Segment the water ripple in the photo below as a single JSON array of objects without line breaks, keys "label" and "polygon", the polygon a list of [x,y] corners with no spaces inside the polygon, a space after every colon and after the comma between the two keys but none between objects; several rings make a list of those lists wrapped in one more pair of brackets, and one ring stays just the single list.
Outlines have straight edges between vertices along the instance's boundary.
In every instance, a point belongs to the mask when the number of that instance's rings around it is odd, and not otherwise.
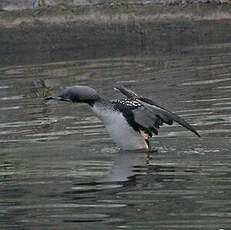
[{"label": "water ripple", "polygon": [[[191,228],[206,229],[222,229],[230,225],[230,203],[230,168],[231,162],[230,149],[231,125],[230,110],[230,55],[226,54],[224,63],[223,54],[218,52],[213,55],[190,55],[143,57],[135,57],[98,59],[7,67],[1,69],[1,85],[0,146],[0,224],[3,229],[42,228],[59,228],[100,229],[117,228],[146,229],[187,229]],[[100,94],[110,98],[119,97],[112,89],[117,84],[123,84],[138,93],[161,103],[183,117],[199,131],[201,138],[197,138],[190,132],[176,124],[161,127],[160,134],[151,139],[151,143],[158,151],[147,156],[147,152],[128,152],[118,149],[107,134],[102,123],[87,106],[64,103],[44,103],[43,98],[58,93],[62,88],[76,84],[90,85],[99,90]]]}]

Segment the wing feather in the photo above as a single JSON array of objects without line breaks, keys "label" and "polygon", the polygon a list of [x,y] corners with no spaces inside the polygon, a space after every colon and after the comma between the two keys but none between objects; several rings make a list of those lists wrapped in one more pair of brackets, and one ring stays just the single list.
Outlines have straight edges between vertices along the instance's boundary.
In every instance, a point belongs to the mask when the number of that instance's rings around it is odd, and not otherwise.
[{"label": "wing feather", "polygon": [[200,136],[194,127],[193,127],[187,122],[185,120],[174,113],[171,112],[156,104],[149,99],[138,95],[131,90],[123,87],[117,87],[119,88],[114,88],[119,91],[123,94],[130,99],[135,100],[143,106],[133,111],[134,115],[134,119],[137,123],[146,128],[150,131],[156,134],[158,134],[157,130],[162,123],[167,123],[165,124],[171,125],[174,121],[181,125],[192,132],[199,137],[201,137]]}]

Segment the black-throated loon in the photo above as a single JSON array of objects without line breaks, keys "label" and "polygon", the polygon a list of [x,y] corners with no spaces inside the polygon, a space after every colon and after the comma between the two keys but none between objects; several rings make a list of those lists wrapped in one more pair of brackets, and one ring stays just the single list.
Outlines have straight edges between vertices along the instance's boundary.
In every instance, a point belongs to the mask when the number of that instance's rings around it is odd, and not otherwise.
[{"label": "black-throated loon", "polygon": [[199,137],[201,137],[196,130],[182,118],[175,114],[154,103],[149,99],[139,95],[128,89],[121,87],[114,88],[126,96],[126,99],[118,100],[108,100],[101,97],[98,94],[95,90],[87,86],[73,86],[65,89],[60,95],[47,97],[46,100],[57,100],[75,103],[88,103],[96,114],[103,122],[109,134],[117,145],[124,150],[130,150],[147,149],[148,151],[151,149],[149,139],[154,134],[158,134],[159,127],[164,123],[170,125],[175,121],[192,132]]}]

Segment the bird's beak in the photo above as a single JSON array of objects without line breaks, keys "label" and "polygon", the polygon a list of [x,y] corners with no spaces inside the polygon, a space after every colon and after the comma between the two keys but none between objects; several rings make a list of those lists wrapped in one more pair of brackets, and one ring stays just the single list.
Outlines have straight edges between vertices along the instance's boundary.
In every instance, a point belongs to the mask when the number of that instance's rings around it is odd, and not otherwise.
[{"label": "bird's beak", "polygon": [[47,97],[43,100],[53,100],[64,101],[71,102],[71,100],[69,99],[64,98],[60,96],[51,96]]}]

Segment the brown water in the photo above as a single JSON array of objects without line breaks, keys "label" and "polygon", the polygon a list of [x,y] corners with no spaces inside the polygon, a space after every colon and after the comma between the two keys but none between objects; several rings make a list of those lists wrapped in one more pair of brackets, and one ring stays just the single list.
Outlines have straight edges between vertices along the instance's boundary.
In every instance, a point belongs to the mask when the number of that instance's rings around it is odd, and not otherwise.
[{"label": "brown water", "polygon": [[[2,67],[0,71],[0,217],[0,228],[6,230],[18,229],[140,229],[204,229],[208,230],[231,229],[231,203],[230,199],[231,175],[231,156],[230,152],[231,140],[231,103],[230,99],[231,81],[231,53],[223,51],[225,44],[221,48],[215,45],[210,47],[192,47],[196,54],[140,57],[111,58],[53,63]],[[119,97],[118,93],[113,91],[113,86],[124,85],[138,93],[146,96],[183,117],[197,128],[202,138],[198,138],[183,128],[176,125],[162,128],[159,135],[151,140],[152,146],[158,149],[158,153],[152,153],[150,161],[147,163],[145,153],[125,152],[117,149],[108,136],[102,124],[86,105],[76,105],[54,102],[45,103],[43,99],[46,95],[59,92],[63,87],[80,84],[92,86],[106,97],[113,98]]]}]

